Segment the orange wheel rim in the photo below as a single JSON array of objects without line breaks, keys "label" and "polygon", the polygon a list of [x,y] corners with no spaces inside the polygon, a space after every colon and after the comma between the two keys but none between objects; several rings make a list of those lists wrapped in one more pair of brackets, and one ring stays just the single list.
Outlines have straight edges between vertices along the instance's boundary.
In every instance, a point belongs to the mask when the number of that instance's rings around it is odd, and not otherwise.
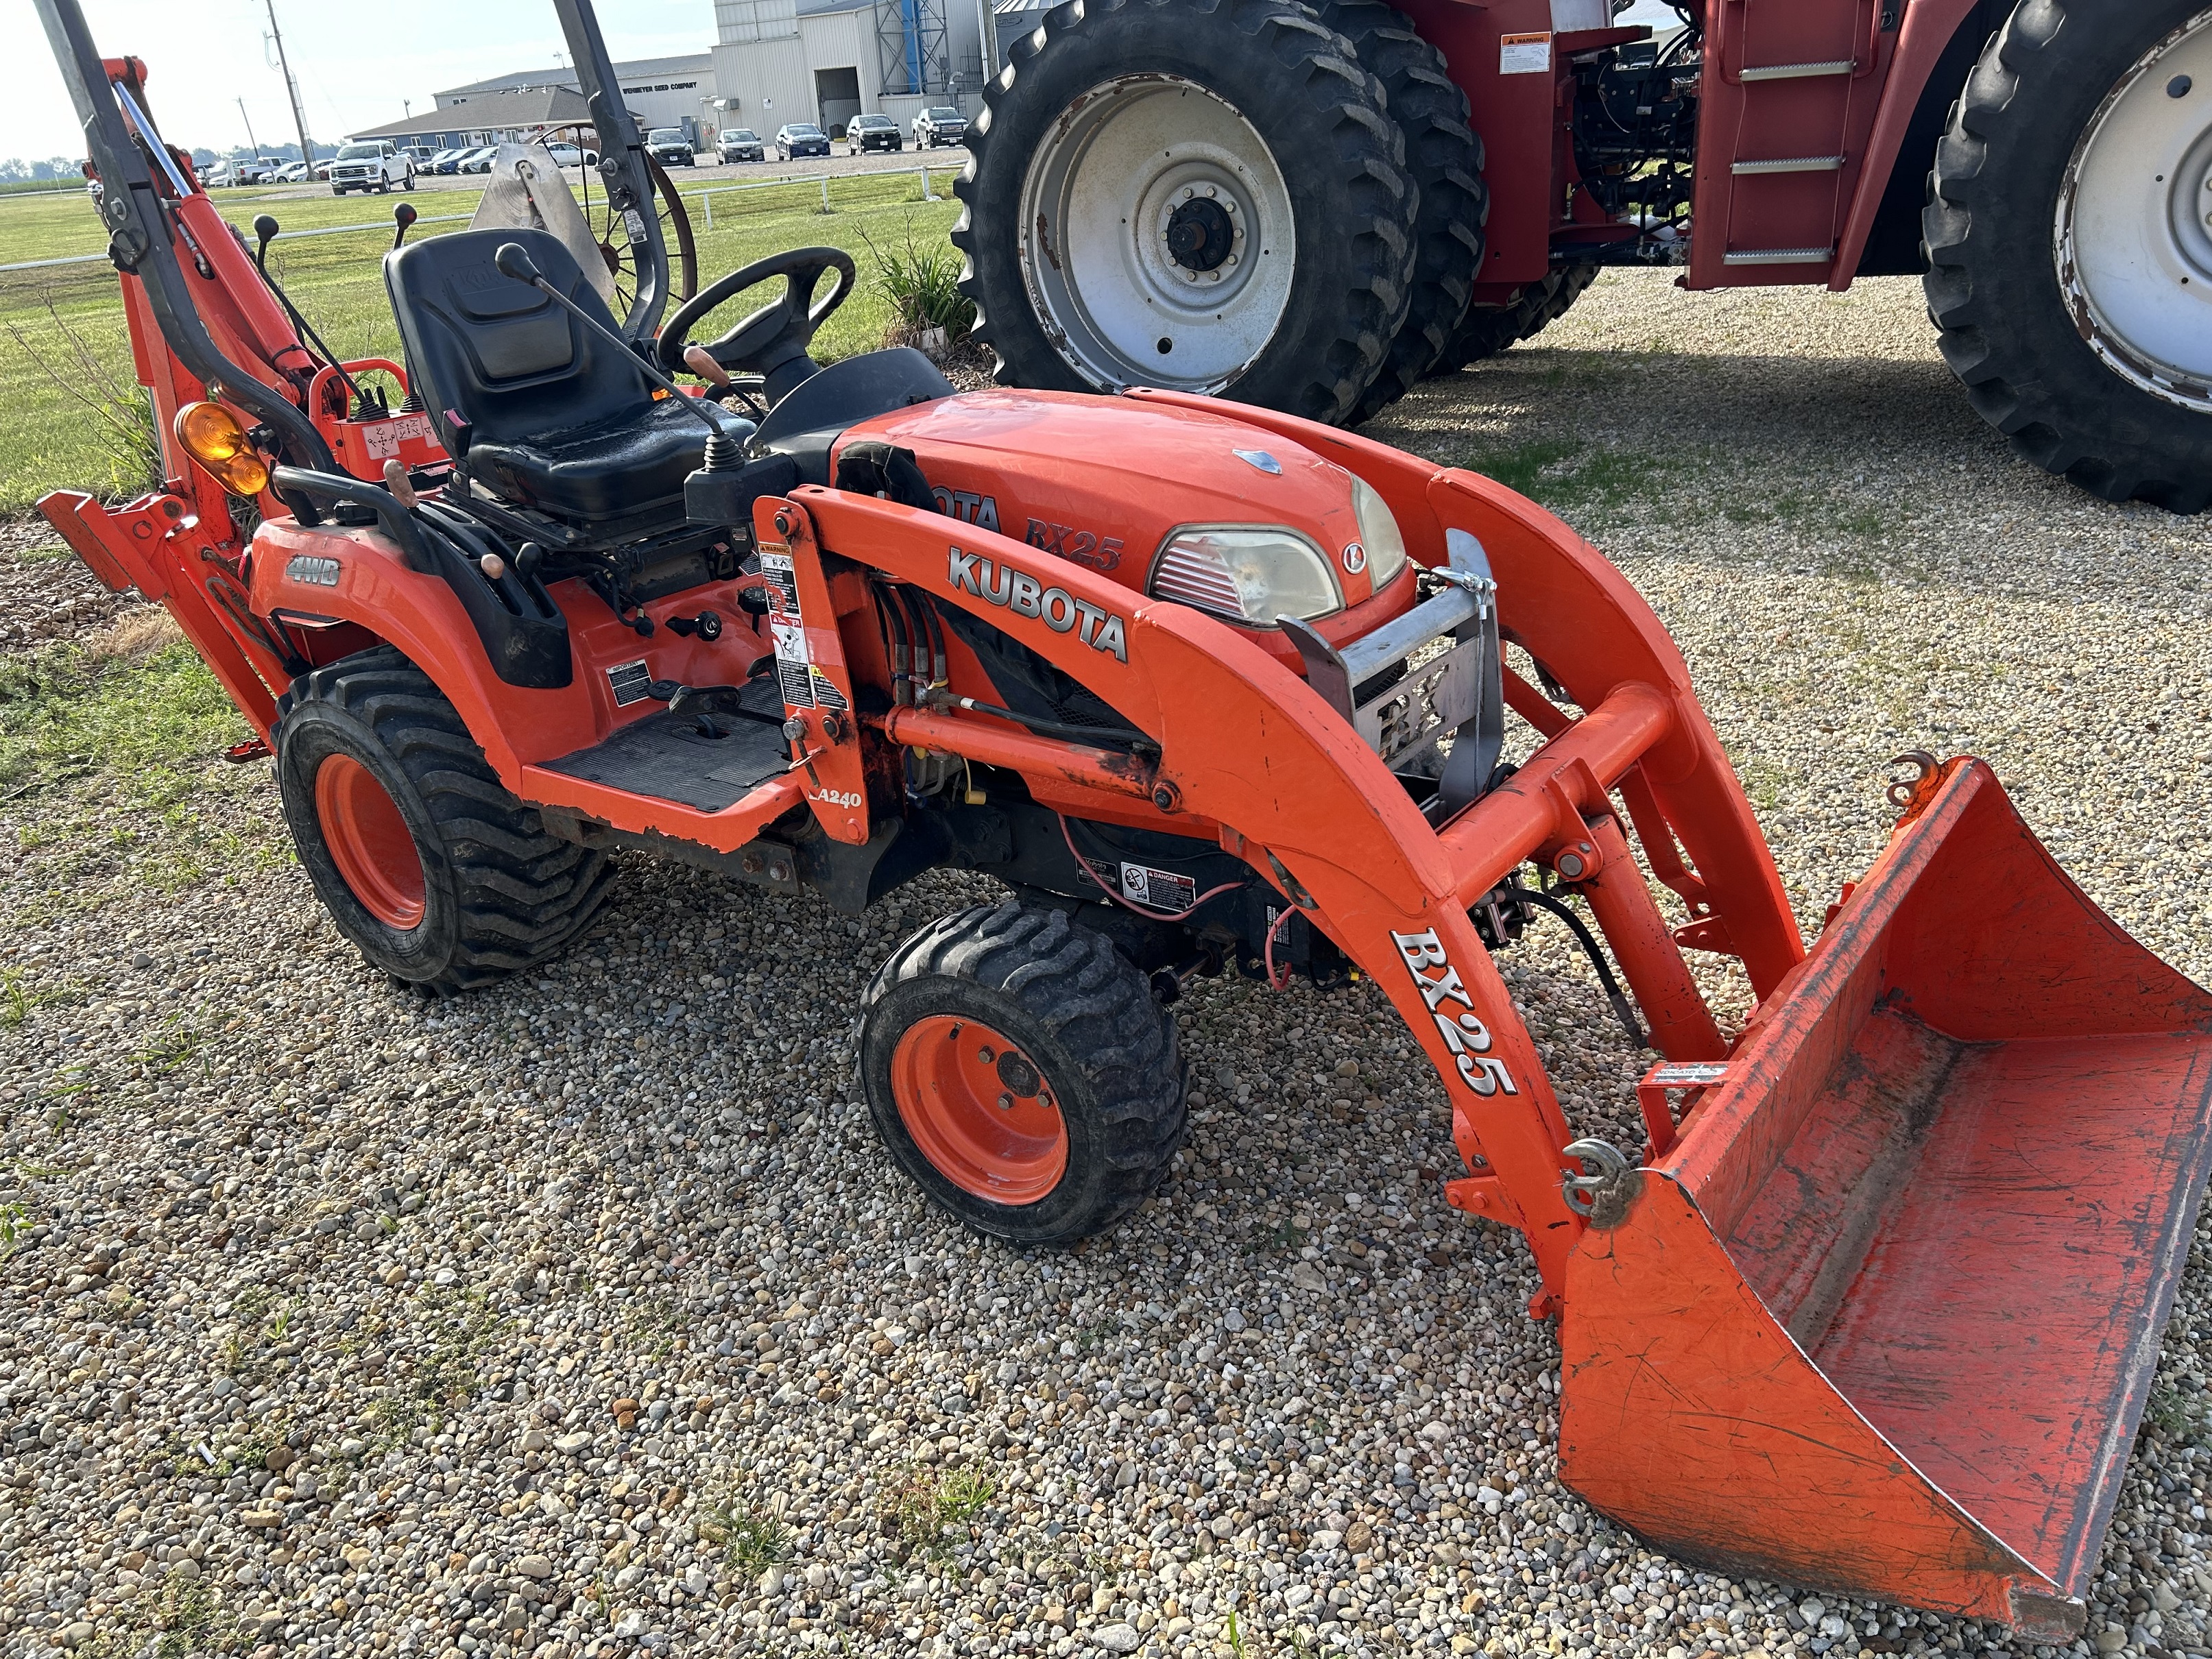
[{"label": "orange wheel rim", "polygon": [[919,1149],[938,1171],[966,1193],[1001,1205],[1019,1206],[1037,1202],[1058,1186],[1067,1164],[1068,1133],[1053,1088],[1032,1059],[989,1025],[976,1020],[941,1015],[919,1020],[902,1036],[891,1058],[891,1086],[902,1123]]},{"label": "orange wheel rim", "polygon": [[420,924],[425,910],[425,881],[421,860],[412,834],[389,793],[368,769],[350,756],[334,754],[323,760],[315,778],[317,812],[325,842],[343,878],[362,905],[378,920],[396,929],[409,930]]}]

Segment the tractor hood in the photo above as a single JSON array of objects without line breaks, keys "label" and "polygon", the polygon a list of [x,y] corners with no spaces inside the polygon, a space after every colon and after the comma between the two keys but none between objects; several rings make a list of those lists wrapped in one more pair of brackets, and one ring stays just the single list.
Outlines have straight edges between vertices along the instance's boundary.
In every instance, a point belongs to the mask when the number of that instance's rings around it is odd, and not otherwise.
[{"label": "tractor hood", "polygon": [[[1143,593],[1162,550],[1180,529],[1282,526],[1311,542],[1326,559],[1343,607],[1314,624],[1334,644],[1353,639],[1410,607],[1415,595],[1409,573],[1374,586],[1353,500],[1352,474],[1301,445],[1229,416],[1095,395],[994,389],[956,396],[906,408],[850,427],[839,444],[876,439],[912,450],[945,513],[1094,569]],[[1251,627],[1245,631],[1285,663],[1301,667],[1299,653],[1278,629]]]}]

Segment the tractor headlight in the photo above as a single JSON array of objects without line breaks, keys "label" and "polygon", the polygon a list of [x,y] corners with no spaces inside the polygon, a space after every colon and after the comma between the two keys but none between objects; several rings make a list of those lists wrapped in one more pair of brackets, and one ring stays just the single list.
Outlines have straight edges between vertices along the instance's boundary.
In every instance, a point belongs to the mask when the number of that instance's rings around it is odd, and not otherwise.
[{"label": "tractor headlight", "polygon": [[1282,526],[1188,526],[1171,532],[1154,562],[1147,590],[1153,596],[1182,603],[1249,624],[1270,627],[1283,615],[1310,620],[1336,612],[1344,603],[1325,556],[1311,541],[1293,530]]},{"label": "tractor headlight", "polygon": [[1407,564],[1407,554],[1402,535],[1392,511],[1380,494],[1355,474],[1352,478],[1354,510],[1365,550],[1372,587],[1378,592],[1398,575]]}]

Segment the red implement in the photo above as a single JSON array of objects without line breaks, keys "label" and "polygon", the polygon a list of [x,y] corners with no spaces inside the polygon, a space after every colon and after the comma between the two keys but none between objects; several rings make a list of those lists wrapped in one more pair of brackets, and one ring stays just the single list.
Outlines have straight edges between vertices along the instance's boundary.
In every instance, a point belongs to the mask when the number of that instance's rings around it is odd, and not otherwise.
[{"label": "red implement", "polygon": [[2128,938],[2074,885],[2028,832],[1987,767],[1967,760],[1926,781],[1887,851],[1689,1112],[1674,1144],[1583,1237],[1570,1263],[1563,1332],[1562,1475],[1578,1492],[1669,1552],[1735,1571],[2000,1620],[2049,1640],[2079,1633],[2087,1589],[2146,1398],[2212,1158],[2212,999]]}]

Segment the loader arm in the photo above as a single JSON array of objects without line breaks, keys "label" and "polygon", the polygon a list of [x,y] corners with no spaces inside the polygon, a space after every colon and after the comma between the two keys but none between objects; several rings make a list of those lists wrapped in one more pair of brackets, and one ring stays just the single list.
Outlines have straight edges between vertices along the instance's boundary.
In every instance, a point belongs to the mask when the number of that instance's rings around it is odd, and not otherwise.
[{"label": "loader arm", "polygon": [[[1559,522],[1472,475],[1413,466],[1369,480],[1395,496],[1411,543],[1438,549],[1453,531],[1482,538],[1504,580],[1524,587],[1515,626],[1565,665],[1589,711],[1545,743],[1510,781],[1437,831],[1358,734],[1312,687],[1235,629],[1179,605],[1141,602],[1125,587],[993,532],[873,499],[814,488],[793,493],[824,553],[861,561],[1001,629],[1097,694],[1159,744],[1158,769],[1146,781],[1158,829],[1213,838],[1263,876],[1389,994],[1443,1079],[1468,1178],[1450,1184],[1449,1201],[1522,1230],[1545,1276],[1536,1307],[1555,1308],[1580,1222],[1562,1194],[1572,1135],[1512,1001],[1468,915],[1469,906],[1526,861],[1577,849],[1598,915],[1663,1045],[1682,1042],[1680,1058],[1717,1059],[1724,1048],[1627,850],[1611,792],[1638,768],[1688,829],[1685,840],[1729,924],[1752,942],[1760,979],[1774,982],[1802,955],[1772,865],[1666,635],[1626,582]],[[1127,821],[1144,795],[1102,766],[1071,767],[1066,745],[1046,745],[989,720],[895,708],[881,722],[890,740],[1019,769],[1041,801]],[[993,602],[992,591],[1035,593],[1026,608]]]}]

